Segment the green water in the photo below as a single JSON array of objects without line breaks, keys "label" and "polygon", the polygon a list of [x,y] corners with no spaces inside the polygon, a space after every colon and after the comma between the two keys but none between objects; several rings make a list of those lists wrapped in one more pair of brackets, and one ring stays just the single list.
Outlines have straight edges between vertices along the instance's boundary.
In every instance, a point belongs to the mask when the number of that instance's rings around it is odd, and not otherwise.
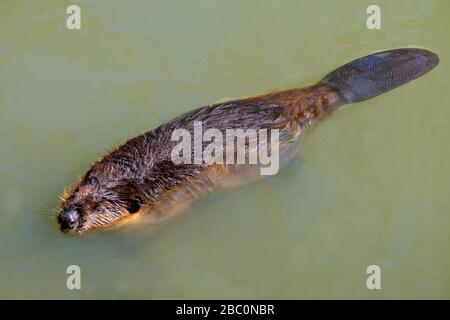
[{"label": "green water", "polygon": [[[450,45],[448,38],[450,7],[449,1],[377,1],[382,11],[382,30],[366,29],[366,8],[373,1],[97,1],[33,1],[1,0],[0,9],[0,298],[286,298],[450,298],[450,105]],[[310,84],[341,64],[374,51],[412,45],[427,47],[440,54],[441,64],[427,76],[381,97],[341,109],[318,126],[305,140],[297,158],[278,175],[240,189],[215,194],[195,204],[184,216],[153,231],[145,229],[132,233],[104,232],[82,237],[69,237],[59,233],[50,216],[58,205],[58,195],[109,148],[186,111],[228,97],[246,96],[271,90]],[[76,3],[82,9],[82,30],[66,30],[66,6]],[[81,290],[66,289],[66,266],[74,264],[81,267]],[[381,290],[367,290],[367,266],[378,265],[381,269]]]}]

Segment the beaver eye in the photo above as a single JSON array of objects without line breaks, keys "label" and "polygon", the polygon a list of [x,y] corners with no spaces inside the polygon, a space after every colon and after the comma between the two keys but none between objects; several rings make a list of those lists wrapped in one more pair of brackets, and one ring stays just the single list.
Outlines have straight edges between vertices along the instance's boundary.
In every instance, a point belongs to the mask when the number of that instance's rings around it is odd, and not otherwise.
[{"label": "beaver eye", "polygon": [[102,213],[103,212],[103,208],[101,206],[97,206],[95,210],[95,213]]},{"label": "beaver eye", "polygon": [[132,199],[129,201],[128,208],[128,212],[131,214],[135,213],[140,210],[141,205],[141,201],[138,199]]}]

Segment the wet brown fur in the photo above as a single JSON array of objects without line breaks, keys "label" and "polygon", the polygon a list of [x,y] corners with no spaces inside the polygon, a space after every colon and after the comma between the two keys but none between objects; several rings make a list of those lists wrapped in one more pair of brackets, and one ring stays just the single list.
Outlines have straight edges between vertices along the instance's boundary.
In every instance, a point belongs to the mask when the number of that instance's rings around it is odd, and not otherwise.
[{"label": "wet brown fur", "polygon": [[[213,128],[225,134],[227,129],[255,130],[266,129],[271,133],[270,129],[279,129],[279,143],[280,165],[286,164],[295,153],[301,137],[311,127],[339,106],[370,99],[412,81],[432,70],[439,62],[439,57],[434,52],[418,48],[400,48],[372,54],[352,61],[327,74],[318,84],[306,88],[285,90],[248,98],[223,102],[193,110],[130,140],[109,153],[94,164],[88,172],[63,199],[58,219],[62,230],[78,233],[124,221],[139,221],[144,217],[153,222],[162,221],[182,211],[193,201],[206,195],[213,189],[235,186],[253,181],[260,177],[258,165],[242,164],[175,164],[171,159],[171,152],[178,142],[171,140],[173,130],[182,128],[194,133],[194,121],[201,121],[203,130]],[[246,156],[254,155],[255,149],[246,148]]]},{"label": "wet brown fur", "polygon": [[[320,83],[311,87],[281,91],[254,97],[220,103],[200,108],[179,117],[155,129],[134,138],[112,151],[96,162],[81,180],[65,195],[61,205],[61,211],[76,208],[81,214],[79,222],[73,232],[82,232],[103,226],[108,226],[129,216],[128,207],[131,199],[138,199],[143,206],[135,216],[146,217],[148,221],[156,222],[167,219],[184,210],[191,202],[208,194],[211,190],[244,184],[258,178],[254,169],[247,165],[214,164],[209,166],[205,164],[175,165],[171,160],[171,151],[177,142],[171,141],[172,130],[179,128],[184,128],[192,132],[194,121],[203,121],[204,130],[215,127],[223,132],[227,129],[270,129],[275,128],[280,130],[280,148],[291,154],[296,146],[303,131],[328,114],[342,103],[336,90],[328,85]],[[94,212],[99,205],[104,209],[102,213]]]}]

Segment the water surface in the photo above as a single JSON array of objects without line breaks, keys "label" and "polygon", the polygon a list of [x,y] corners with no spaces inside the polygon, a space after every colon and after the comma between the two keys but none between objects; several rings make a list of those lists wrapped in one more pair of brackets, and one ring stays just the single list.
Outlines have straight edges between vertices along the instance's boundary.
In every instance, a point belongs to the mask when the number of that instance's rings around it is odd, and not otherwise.
[{"label": "water surface", "polygon": [[[66,7],[74,1],[8,1],[0,2],[0,216],[0,298],[216,298],[294,299],[301,298],[450,298],[450,159],[449,20],[449,1],[377,1],[382,9],[382,30],[366,29],[366,8],[372,1],[118,1],[76,1],[82,8],[82,30],[70,31],[65,28]],[[339,110],[309,134],[295,160],[277,176],[234,191],[217,193],[193,206],[187,214],[155,231],[145,229],[130,233],[105,232],[82,237],[66,237],[57,230],[51,218],[63,188],[77,179],[98,157],[117,144],[189,110],[228,97],[247,96],[276,89],[308,85],[347,61],[375,51],[417,44],[439,53],[442,62],[432,73],[389,94]],[[82,269],[82,290],[66,290],[66,268],[73,263]],[[366,289],[366,267],[375,264],[382,268],[382,290]]]}]

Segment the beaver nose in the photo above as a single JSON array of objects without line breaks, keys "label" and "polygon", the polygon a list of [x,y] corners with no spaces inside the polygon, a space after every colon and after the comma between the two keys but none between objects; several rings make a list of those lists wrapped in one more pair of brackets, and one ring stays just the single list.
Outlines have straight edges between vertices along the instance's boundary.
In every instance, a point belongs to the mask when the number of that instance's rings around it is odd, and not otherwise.
[{"label": "beaver nose", "polygon": [[79,217],[79,213],[74,209],[70,209],[72,210],[62,212],[59,216],[58,221],[62,230],[65,230],[73,228],[77,223]]}]

